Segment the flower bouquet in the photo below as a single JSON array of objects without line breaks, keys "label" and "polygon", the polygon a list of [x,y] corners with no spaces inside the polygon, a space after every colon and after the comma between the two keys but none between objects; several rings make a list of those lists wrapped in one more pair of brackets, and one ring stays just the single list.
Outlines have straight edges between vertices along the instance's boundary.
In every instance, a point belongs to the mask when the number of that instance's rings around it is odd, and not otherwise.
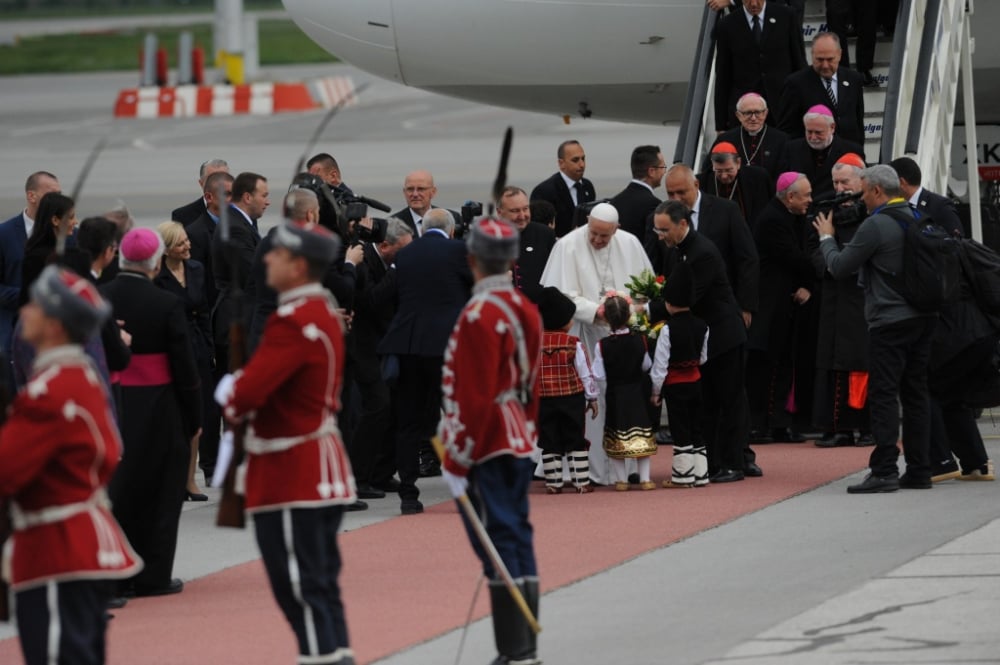
[{"label": "flower bouquet", "polygon": [[665,280],[663,276],[658,276],[648,269],[644,269],[640,274],[630,276],[625,285],[631,295],[635,298],[644,301],[648,301],[660,297]]}]

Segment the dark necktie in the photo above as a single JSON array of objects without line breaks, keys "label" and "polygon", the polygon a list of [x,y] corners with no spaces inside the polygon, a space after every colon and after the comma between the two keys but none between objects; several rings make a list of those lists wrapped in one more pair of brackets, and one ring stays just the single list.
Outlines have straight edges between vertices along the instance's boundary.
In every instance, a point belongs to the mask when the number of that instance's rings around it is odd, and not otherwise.
[{"label": "dark necktie", "polygon": [[576,201],[578,205],[584,202],[583,197],[583,186],[582,182],[577,182],[572,186],[576,192]]},{"label": "dark necktie", "polygon": [[760,21],[759,16],[755,15],[752,18],[752,31],[754,39],[757,44],[760,44],[761,40],[762,33]]},{"label": "dark necktie", "polygon": [[826,88],[827,94],[830,100],[831,104],[831,110],[836,110],[837,106],[837,99],[832,84],[833,83],[832,79],[824,78],[824,83]]}]

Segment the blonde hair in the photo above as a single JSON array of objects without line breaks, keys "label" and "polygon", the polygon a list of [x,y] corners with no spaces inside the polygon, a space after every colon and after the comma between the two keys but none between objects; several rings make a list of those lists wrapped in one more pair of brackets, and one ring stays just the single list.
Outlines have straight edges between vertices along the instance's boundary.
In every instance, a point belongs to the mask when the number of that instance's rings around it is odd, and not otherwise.
[{"label": "blonde hair", "polygon": [[166,249],[170,249],[180,243],[182,234],[185,234],[185,228],[181,223],[174,221],[166,221],[159,224],[156,228],[157,232],[163,240]]}]

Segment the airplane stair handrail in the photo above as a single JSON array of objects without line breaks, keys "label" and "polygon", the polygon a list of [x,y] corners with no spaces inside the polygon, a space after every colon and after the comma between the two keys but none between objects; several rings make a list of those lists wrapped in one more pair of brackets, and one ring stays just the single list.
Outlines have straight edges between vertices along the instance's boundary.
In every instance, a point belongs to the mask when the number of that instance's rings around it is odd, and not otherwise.
[{"label": "airplane stair handrail", "polygon": [[893,40],[893,45],[890,61],[893,65],[890,69],[884,108],[883,127],[880,152],[884,162],[894,158],[897,130],[897,120],[900,108],[900,99],[903,91],[905,66],[908,60],[907,44],[911,27],[914,23],[915,0],[900,0]]},{"label": "airplane stair handrail", "polygon": [[706,5],[704,9],[700,32],[685,102],[685,111],[682,120],[674,155],[674,163],[684,163],[695,168],[707,127],[706,120],[711,105],[709,101],[714,89],[711,79],[714,78],[714,66],[715,49],[714,30],[720,14],[712,10]]},{"label": "airplane stair handrail", "polygon": [[919,148],[924,128],[924,120],[926,105],[918,101],[926,99],[930,85],[932,63],[936,49],[935,36],[941,11],[941,0],[927,0],[923,27],[916,70],[916,78],[913,95],[913,101],[910,105],[909,119],[904,148],[904,154],[916,154]]}]

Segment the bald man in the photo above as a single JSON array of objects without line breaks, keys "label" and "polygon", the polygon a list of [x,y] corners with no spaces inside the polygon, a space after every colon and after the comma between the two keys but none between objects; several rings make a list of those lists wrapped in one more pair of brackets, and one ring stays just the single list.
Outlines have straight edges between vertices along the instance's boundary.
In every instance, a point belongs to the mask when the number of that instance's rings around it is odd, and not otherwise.
[{"label": "bald man", "polygon": [[[437,194],[433,176],[428,170],[416,170],[407,175],[404,181],[403,193],[406,199],[407,207],[395,212],[392,216],[400,219],[409,226],[415,238],[423,235],[423,218],[429,210],[437,207],[432,204],[432,200]],[[461,217],[456,212],[448,210],[455,222],[456,226],[460,223]]]}]

